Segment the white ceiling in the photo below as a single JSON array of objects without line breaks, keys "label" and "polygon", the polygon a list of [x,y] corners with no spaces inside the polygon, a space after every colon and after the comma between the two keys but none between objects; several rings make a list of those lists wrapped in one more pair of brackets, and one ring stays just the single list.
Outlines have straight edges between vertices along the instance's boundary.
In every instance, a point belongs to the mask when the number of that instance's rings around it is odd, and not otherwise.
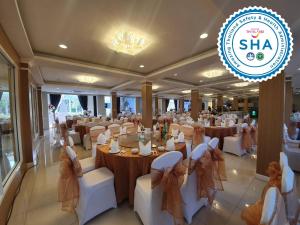
[{"label": "white ceiling", "polygon": [[[199,89],[202,94],[208,93],[244,96],[250,96],[254,94],[250,90],[257,86],[256,84],[246,88],[233,88],[230,84],[238,80],[231,75],[225,72],[223,76],[213,79],[208,79],[201,76],[203,71],[219,68],[224,69],[218,57],[216,48],[218,32],[225,19],[236,10],[246,6],[255,5],[266,6],[276,11],[284,17],[290,26],[293,33],[295,48],[290,64],[286,70],[286,74],[298,79],[300,72],[300,53],[296,51],[300,46],[299,40],[300,30],[300,18],[299,13],[300,1],[296,0],[274,1],[265,1],[215,0],[191,0],[187,1],[177,0],[138,0],[92,0],[88,1],[74,0],[49,0],[37,1],[33,0],[17,1],[1,0],[0,5],[0,23],[22,57],[31,59],[35,80],[47,91],[61,91],[61,87],[72,92],[79,90],[84,93],[109,93],[112,89],[120,94],[139,94],[140,83],[146,79],[161,87],[153,92],[159,96],[170,95],[182,95],[181,91],[187,89]],[[102,41],[112,28],[125,24],[149,34],[153,38],[153,42],[146,50],[135,56],[112,52]],[[80,74],[87,74],[101,78],[102,80],[92,85],[83,84],[79,85],[75,78]],[[209,33],[208,39],[199,39],[199,35],[205,32]],[[57,47],[62,43],[66,44],[68,49],[61,49]],[[140,63],[146,66],[140,69]],[[27,49],[23,48],[26,42]]]}]

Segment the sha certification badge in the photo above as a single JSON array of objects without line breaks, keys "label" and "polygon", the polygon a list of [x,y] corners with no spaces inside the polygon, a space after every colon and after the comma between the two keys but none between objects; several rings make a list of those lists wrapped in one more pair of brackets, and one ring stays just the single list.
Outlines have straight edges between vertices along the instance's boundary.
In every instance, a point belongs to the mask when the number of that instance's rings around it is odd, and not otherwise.
[{"label": "sha certification badge", "polygon": [[285,68],[289,61],[292,54],[293,46],[293,39],[289,27],[282,17],[275,12],[269,9],[260,7],[248,7],[240,10],[229,17],[223,25],[219,33],[218,42],[218,49],[220,58],[225,67],[234,75],[244,80],[251,82],[264,81],[276,76],[278,74]]}]

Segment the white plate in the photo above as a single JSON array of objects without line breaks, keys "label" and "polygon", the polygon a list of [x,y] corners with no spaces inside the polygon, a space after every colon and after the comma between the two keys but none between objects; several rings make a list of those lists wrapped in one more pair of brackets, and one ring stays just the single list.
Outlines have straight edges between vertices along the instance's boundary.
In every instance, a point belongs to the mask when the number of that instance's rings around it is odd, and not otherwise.
[{"label": "white plate", "polygon": [[140,156],[148,156],[152,154],[152,152],[151,152],[148,154],[139,153]]},{"label": "white plate", "polygon": [[163,146],[159,146],[158,149],[158,151],[164,151],[165,149],[165,147]]},{"label": "white plate", "polygon": [[120,149],[116,150],[118,151],[113,151],[109,150],[109,153],[114,154],[116,154],[120,152]]}]

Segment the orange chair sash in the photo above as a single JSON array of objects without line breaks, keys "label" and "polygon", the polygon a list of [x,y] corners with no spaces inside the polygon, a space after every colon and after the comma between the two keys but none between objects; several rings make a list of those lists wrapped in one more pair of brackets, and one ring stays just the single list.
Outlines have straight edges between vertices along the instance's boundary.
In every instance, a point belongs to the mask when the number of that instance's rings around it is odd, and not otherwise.
[{"label": "orange chair sash", "polygon": [[162,211],[166,211],[172,215],[174,219],[175,224],[183,224],[183,216],[182,205],[183,203],[180,189],[184,181],[184,176],[186,171],[186,167],[182,163],[181,159],[173,168],[169,168],[165,170],[158,170],[152,169],[151,172],[152,189],[159,185],[161,186],[163,194],[162,201]]}]

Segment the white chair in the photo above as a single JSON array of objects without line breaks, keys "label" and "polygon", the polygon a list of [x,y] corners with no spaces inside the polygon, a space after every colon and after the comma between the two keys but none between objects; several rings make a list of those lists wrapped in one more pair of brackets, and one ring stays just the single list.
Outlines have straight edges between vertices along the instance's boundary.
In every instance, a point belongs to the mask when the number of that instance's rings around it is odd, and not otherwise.
[{"label": "white chair", "polygon": [[208,146],[209,148],[207,149],[212,150],[216,150],[214,149],[218,148],[219,140],[219,138],[215,137],[213,138],[209,141]]},{"label": "white chair", "polygon": [[[149,174],[138,178],[136,182],[136,186],[134,196],[134,211],[138,214],[142,221],[144,225],[173,225],[174,221],[173,217],[167,212],[161,211],[162,197],[162,191],[160,185],[152,189],[151,184],[151,174]],[[164,154],[154,160],[151,165],[151,169],[161,170],[172,167],[182,158],[182,153],[177,151],[173,151]]]},{"label": "white chair", "polygon": [[112,124],[108,126],[108,129],[110,129],[112,135],[119,134],[120,132],[120,124]]},{"label": "white chair", "polygon": [[92,152],[92,157],[96,157],[96,151],[97,143],[97,139],[100,134],[105,132],[105,127],[103,126],[95,126],[90,129],[90,136]]},{"label": "white chair", "polygon": [[181,125],[180,127],[180,131],[184,133],[185,141],[186,144],[187,158],[189,158],[191,154],[192,150],[192,143],[193,145],[192,139],[193,141],[194,128],[192,126],[188,125]]},{"label": "white chair", "polygon": [[283,152],[280,152],[280,166],[282,171],[285,166],[289,166],[287,155]]},{"label": "white chair", "polygon": [[[114,185],[114,176],[112,172],[106,168],[104,167],[83,174],[83,176],[78,178],[79,180],[79,188],[80,190],[79,203],[76,209],[79,221],[79,225],[82,225],[99,214],[111,208],[116,208],[117,206]],[[69,157],[72,161],[77,157],[76,154],[70,146],[67,146],[66,150]]]},{"label": "white chair", "polygon": [[289,222],[287,221],[285,207],[283,199],[279,191],[276,187],[270,187],[267,192],[265,197],[264,202],[260,224],[271,225],[289,225]]},{"label": "white chair", "polygon": [[[84,159],[79,160],[80,164],[81,164],[82,172],[85,173],[89,172],[95,169],[95,158],[93,157],[89,157]],[[73,150],[74,146],[74,142],[71,136],[68,136],[69,141],[69,145],[74,152],[76,152]]]},{"label": "white chair", "polygon": [[[207,205],[207,198],[202,198],[198,200],[197,191],[197,179],[196,172],[194,171],[189,175],[187,175],[185,181],[182,186],[181,190],[184,206],[183,208],[184,216],[189,225],[192,221],[192,218],[195,213],[202,207]],[[203,143],[201,144],[200,144],[192,151],[190,159],[193,160],[199,160],[203,155],[207,149],[207,144]]]},{"label": "white chair", "polygon": [[[239,136],[232,136],[224,137],[223,151],[226,152],[239,156],[246,154],[246,149],[243,149],[242,146],[242,135],[237,135]],[[246,128],[249,126],[245,123],[241,125],[242,129]]]},{"label": "white chair", "polygon": [[211,139],[212,138],[208,136],[204,136],[203,143],[208,144]]},{"label": "white chair", "polygon": [[79,132],[76,132],[73,130],[69,131],[67,131],[67,135],[72,137],[74,141],[74,144],[81,144],[81,140]]},{"label": "white chair", "polygon": [[286,155],[287,156],[289,165],[291,169],[295,171],[300,172],[300,152],[298,147],[292,147],[287,144],[284,144],[283,149],[284,147],[283,151]]},{"label": "white chair", "polygon": [[283,135],[284,143],[288,145],[290,147],[295,148],[299,147],[300,143],[300,140],[294,140],[290,138],[288,133],[288,129],[286,125],[287,124],[284,124]]}]

